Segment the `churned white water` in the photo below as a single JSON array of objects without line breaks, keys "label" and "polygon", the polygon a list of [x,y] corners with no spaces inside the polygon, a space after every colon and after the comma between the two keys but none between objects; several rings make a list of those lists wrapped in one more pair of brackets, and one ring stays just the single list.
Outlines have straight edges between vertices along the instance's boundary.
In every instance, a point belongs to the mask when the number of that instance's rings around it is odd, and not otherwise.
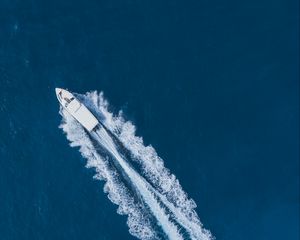
[{"label": "churned white water", "polygon": [[[175,239],[199,239],[208,240],[213,238],[208,230],[204,229],[195,211],[196,203],[191,199],[189,199],[176,178],[164,165],[163,161],[157,154],[155,150],[152,146],[144,146],[143,139],[135,135],[135,126],[129,121],[125,121],[121,111],[117,116],[109,111],[109,106],[102,93],[91,92],[84,95],[76,95],[93,113],[103,124],[107,129],[100,127],[91,133],[87,133],[75,119],[62,109],[60,112],[63,117],[61,127],[65,133],[72,147],[78,147],[83,157],[87,159],[87,167],[95,168],[96,173],[95,178],[105,181],[104,190],[108,195],[109,200],[118,205],[117,213],[129,216],[127,222],[130,233],[140,239],[156,239],[160,238]],[[130,153],[130,159],[125,159],[119,149],[115,142],[107,131],[110,131]],[[110,162],[111,160],[108,155],[116,160],[120,167],[112,168]],[[103,151],[99,152],[94,141],[105,149],[105,154]],[[140,172],[133,168],[130,162],[138,164]],[[143,204],[135,200],[135,194],[139,195]],[[134,187],[134,192],[126,185],[126,181],[130,181],[130,186]],[[164,235],[158,233],[158,228],[160,228]],[[145,212],[150,211],[151,218]],[[126,174],[126,180],[122,178]]]}]

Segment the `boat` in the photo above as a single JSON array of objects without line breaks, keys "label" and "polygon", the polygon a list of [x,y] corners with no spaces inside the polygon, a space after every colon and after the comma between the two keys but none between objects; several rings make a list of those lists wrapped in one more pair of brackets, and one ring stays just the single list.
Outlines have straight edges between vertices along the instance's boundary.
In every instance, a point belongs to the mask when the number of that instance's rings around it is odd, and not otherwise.
[{"label": "boat", "polygon": [[64,89],[60,88],[55,88],[56,95],[58,100],[62,107],[80,123],[86,130],[90,132],[92,131],[100,124],[96,117],[92,114],[90,110],[81,102],[70,92]]}]

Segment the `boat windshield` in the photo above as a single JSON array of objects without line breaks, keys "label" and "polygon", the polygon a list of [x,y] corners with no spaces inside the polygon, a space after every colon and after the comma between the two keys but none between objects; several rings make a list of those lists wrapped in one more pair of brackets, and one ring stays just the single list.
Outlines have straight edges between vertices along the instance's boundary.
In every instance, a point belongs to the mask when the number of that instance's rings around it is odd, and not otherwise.
[{"label": "boat windshield", "polygon": [[71,97],[70,99],[66,97],[62,98],[66,101],[65,106],[66,108],[74,99],[74,97]]},{"label": "boat windshield", "polygon": [[70,101],[72,100],[65,97],[63,99],[68,103],[72,102]]}]

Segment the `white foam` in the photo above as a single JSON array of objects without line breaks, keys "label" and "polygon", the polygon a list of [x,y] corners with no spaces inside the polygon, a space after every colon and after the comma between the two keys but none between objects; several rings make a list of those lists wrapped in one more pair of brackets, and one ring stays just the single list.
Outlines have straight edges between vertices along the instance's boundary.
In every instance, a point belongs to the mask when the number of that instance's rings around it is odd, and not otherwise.
[{"label": "white foam", "polygon": [[170,240],[178,240],[183,239],[178,230],[178,229],[169,218],[169,217],[156,199],[152,192],[149,189],[147,184],[143,178],[133,169],[128,164],[120,155],[117,150],[113,141],[104,128],[97,129],[95,136],[99,141],[116,159],[120,165],[122,169],[129,178],[132,184],[137,190],[142,197],[145,203],[147,204],[155,218],[157,219],[158,223],[166,234]]},{"label": "white foam", "polygon": [[95,168],[96,172],[94,178],[106,181],[104,188],[104,192],[108,194],[108,198],[115,204],[119,206],[117,212],[122,215],[128,215],[127,223],[129,227],[129,232],[134,236],[140,239],[156,239],[156,235],[155,231],[151,226],[149,219],[145,218],[140,207],[135,204],[132,196],[127,191],[123,183],[119,181],[118,173],[109,168],[107,160],[104,156],[100,156],[97,152],[89,138],[81,126],[65,111],[61,109],[61,113],[63,116],[63,120],[60,126],[66,134],[68,141],[69,139],[71,147],[78,147],[83,157],[87,159],[86,167],[91,168]]},{"label": "white foam", "polygon": [[[175,176],[165,167],[163,161],[157,154],[152,146],[144,146],[142,138],[135,135],[135,127],[130,121],[125,121],[121,111],[116,115],[109,111],[109,103],[104,99],[103,93],[91,92],[84,95],[77,95],[93,112],[101,121],[122,143],[130,152],[132,156],[132,160],[136,162],[141,166],[143,176],[145,176],[149,183],[141,176],[131,169],[127,170],[127,174],[131,175],[138,189],[142,191],[149,205],[153,207],[156,212],[152,212],[160,223],[165,233],[171,238],[179,239],[182,237],[166,212],[156,198],[152,196],[154,194],[164,206],[171,212],[172,216],[179,225],[189,233],[190,238],[208,240],[213,238],[209,232],[203,228],[195,210],[196,204],[192,199],[188,199],[187,195],[183,190]],[[104,189],[111,201],[119,206],[118,211],[119,214],[127,214],[129,230],[131,234],[141,239],[157,239],[156,231],[151,225],[149,219],[143,215],[143,210],[134,202],[133,198],[124,185],[119,179],[118,173],[109,168],[106,157],[98,154],[88,136],[82,128],[72,117],[63,112],[64,119],[61,125],[69,140],[72,147],[76,146],[80,147],[81,154],[88,160],[87,167],[94,167],[97,173],[95,178],[106,181]],[[117,150],[111,145],[109,151],[113,152],[118,161],[122,160]],[[108,145],[113,144],[109,141]]]}]

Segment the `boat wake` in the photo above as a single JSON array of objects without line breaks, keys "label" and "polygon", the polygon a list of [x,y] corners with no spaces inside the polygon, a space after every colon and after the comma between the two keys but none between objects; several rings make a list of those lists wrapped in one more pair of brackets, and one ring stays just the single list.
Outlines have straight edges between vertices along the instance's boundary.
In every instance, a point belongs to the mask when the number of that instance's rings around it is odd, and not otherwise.
[{"label": "boat wake", "polygon": [[188,198],[174,175],[170,173],[168,169],[164,167],[163,161],[157,154],[153,147],[149,146],[144,146],[142,138],[135,136],[135,126],[130,122],[125,120],[121,112],[115,116],[109,110],[108,102],[104,98],[102,93],[91,92],[84,95],[76,94],[77,98],[84,103],[99,120],[102,124],[90,133],[87,133],[79,123],[62,108],[60,110],[60,114],[64,117],[60,126],[65,133],[72,147],[78,147],[83,157],[87,159],[87,167],[95,169],[96,173],[94,177],[105,181],[104,190],[112,202],[118,205],[117,213],[128,216],[127,223],[131,234],[140,239],[195,239],[208,240],[213,239],[209,231],[204,229],[195,210],[196,205],[194,201]]}]

